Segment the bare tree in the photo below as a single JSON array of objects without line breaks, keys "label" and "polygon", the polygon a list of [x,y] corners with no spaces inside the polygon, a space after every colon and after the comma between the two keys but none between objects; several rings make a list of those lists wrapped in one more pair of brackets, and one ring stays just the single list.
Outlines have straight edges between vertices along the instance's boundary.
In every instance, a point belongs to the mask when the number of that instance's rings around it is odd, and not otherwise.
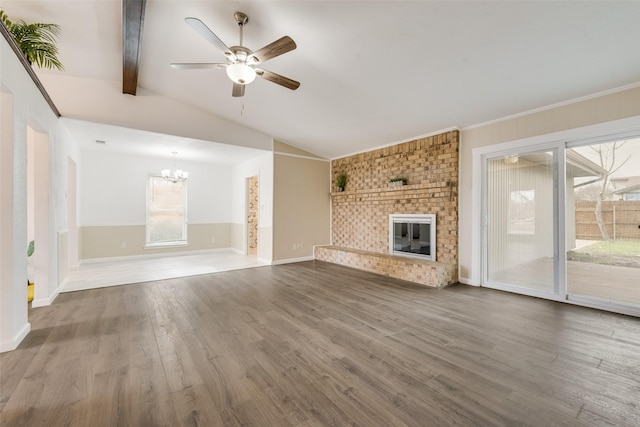
[{"label": "bare tree", "polygon": [[[591,201],[595,202],[602,190],[601,185],[600,178],[596,181],[587,183],[579,184],[574,187],[575,191],[575,200]],[[613,195],[611,185],[608,185],[605,192],[603,200],[610,200]]]},{"label": "bare tree", "polygon": [[627,156],[621,163],[617,164],[616,151],[625,145],[626,141],[616,141],[589,147],[598,154],[600,166],[606,171],[603,175],[602,180],[599,186],[599,190],[596,195],[595,217],[603,240],[610,240],[608,232],[604,223],[602,212],[602,201],[606,198],[609,181],[610,176],[620,169],[631,157],[631,155]]}]

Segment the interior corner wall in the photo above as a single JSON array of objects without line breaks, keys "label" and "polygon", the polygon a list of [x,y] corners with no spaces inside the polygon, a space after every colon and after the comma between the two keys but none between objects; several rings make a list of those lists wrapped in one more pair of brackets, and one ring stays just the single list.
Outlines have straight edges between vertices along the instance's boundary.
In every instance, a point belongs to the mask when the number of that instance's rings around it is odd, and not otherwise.
[{"label": "interior corner wall", "polygon": [[[14,349],[29,331],[26,282],[27,278],[26,252],[27,248],[27,126],[47,136],[49,153],[49,189],[48,193],[49,207],[47,214],[49,218],[48,237],[51,243],[56,241],[57,231],[66,227],[66,205],[65,201],[66,166],[60,167],[59,157],[78,159],[77,144],[69,135],[4,38],[0,36],[0,72],[1,116],[2,124],[0,133],[1,145],[2,182],[0,186],[2,205],[1,234],[0,245],[1,249],[0,296],[0,352]],[[50,303],[56,297],[59,287],[57,270],[59,256],[56,245],[51,245],[48,257],[44,264],[45,274],[54,280],[41,294],[43,304]]]},{"label": "interior corner wall", "polygon": [[459,236],[459,277],[461,282],[474,285],[481,285],[480,242],[474,224],[478,224],[481,213],[480,197],[475,197],[472,190],[474,181],[478,177],[480,165],[474,164],[473,149],[504,143],[549,135],[562,134],[566,136],[574,130],[640,116],[640,84],[621,91],[610,93],[515,117],[497,121],[485,125],[470,127],[461,131],[460,154],[460,196],[459,205],[460,213]]},{"label": "interior corner wall", "polygon": [[[379,253],[388,253],[389,248],[388,219],[390,214],[436,214],[436,256],[438,261],[457,264],[458,202],[458,146],[459,134],[457,130],[334,160],[331,166],[333,183],[339,174],[347,174],[347,183],[344,192],[337,192],[335,186],[332,195],[332,244],[337,246]],[[390,187],[388,181],[393,178],[407,178],[407,186]]]},{"label": "interior corner wall", "polygon": [[[34,149],[34,169],[33,180],[34,194],[32,207],[35,211],[33,220],[34,232],[33,238],[36,243],[36,248],[30,260],[34,265],[34,275],[31,279],[34,283],[34,297],[32,303],[32,308],[51,304],[51,296],[57,292],[58,263],[56,257],[52,256],[55,252],[54,242],[57,237],[55,230],[55,215],[52,214],[51,197],[52,172],[51,167],[51,142],[48,133],[39,131],[29,125],[27,135]],[[55,259],[55,266],[48,265]]]},{"label": "interior corner wall", "polygon": [[19,187],[26,184],[26,169],[21,171],[22,163],[16,164],[15,160],[22,154],[26,155],[26,134],[23,146],[23,153],[14,143],[14,120],[19,122],[14,115],[14,96],[2,88],[0,95],[0,197],[3,202],[0,205],[0,352],[13,350],[29,331],[30,326],[27,319],[26,256],[20,256],[21,250],[26,250],[26,187],[24,191]]},{"label": "interior corner wall", "polygon": [[330,172],[330,161],[275,152],[274,157],[273,246],[273,259],[274,263],[292,262],[307,259],[312,259],[314,246],[330,244],[330,184],[329,180]]}]

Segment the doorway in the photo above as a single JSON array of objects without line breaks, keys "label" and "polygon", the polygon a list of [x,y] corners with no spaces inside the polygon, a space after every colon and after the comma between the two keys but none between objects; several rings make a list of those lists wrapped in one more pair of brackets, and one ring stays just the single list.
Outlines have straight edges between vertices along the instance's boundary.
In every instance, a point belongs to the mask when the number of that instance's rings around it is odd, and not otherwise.
[{"label": "doorway", "polygon": [[257,255],[258,251],[258,236],[259,232],[258,228],[259,220],[259,177],[257,175],[246,178],[246,240],[246,254],[251,255]]},{"label": "doorway", "polygon": [[50,168],[49,137],[47,133],[38,131],[33,127],[27,125],[27,236],[28,242],[34,241],[34,248],[33,255],[28,258],[28,280],[34,284],[32,307],[48,305],[50,302],[50,277],[49,273],[50,257],[50,189]]},{"label": "doorway", "polygon": [[557,161],[557,149],[545,149],[536,151],[517,151],[486,159],[486,174],[487,178],[485,208],[486,212],[485,249],[485,284],[543,297],[556,297],[559,291],[556,274],[557,266],[556,228],[554,220],[557,215],[557,193],[554,178]]},{"label": "doorway", "polygon": [[482,286],[640,316],[640,226],[640,134],[632,136],[552,143],[531,148],[510,149],[484,154],[482,162],[483,185],[482,194]]},{"label": "doorway", "polygon": [[566,260],[567,266],[567,299],[579,301],[595,301],[601,304],[626,305],[640,308],[640,231],[640,138],[627,138],[584,144],[572,144],[567,151],[569,162],[571,157],[580,156],[587,159],[596,165],[597,175],[592,172],[589,176],[580,176],[567,167],[567,187],[573,187],[572,198],[566,200],[567,222],[566,238],[567,244]]}]

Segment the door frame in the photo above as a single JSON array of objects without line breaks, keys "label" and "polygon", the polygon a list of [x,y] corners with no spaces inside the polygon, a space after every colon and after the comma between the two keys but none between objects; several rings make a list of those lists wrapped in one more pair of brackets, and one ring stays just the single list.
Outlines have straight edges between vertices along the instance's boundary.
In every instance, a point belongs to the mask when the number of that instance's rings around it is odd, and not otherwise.
[{"label": "door frame", "polygon": [[[475,213],[472,220],[472,229],[473,243],[471,263],[472,273],[470,278],[472,283],[478,286],[487,287],[583,306],[640,317],[640,309],[635,307],[608,301],[600,301],[595,299],[568,295],[566,287],[566,220],[564,204],[566,197],[566,161],[565,150],[579,145],[587,145],[601,141],[623,139],[640,135],[640,115],[623,119],[500,143],[472,149],[472,208]],[[544,295],[547,293],[529,292],[522,292],[522,287],[507,285],[495,287],[487,283],[485,258],[486,254],[485,242],[486,216],[485,206],[486,202],[486,178],[485,171],[487,158],[493,158],[500,154],[504,155],[518,150],[533,151],[551,148],[558,148],[558,164],[556,168],[557,202],[557,217],[555,221],[557,229],[555,247],[559,255],[555,275],[558,288],[558,295]]]},{"label": "door frame", "polygon": [[[563,204],[559,202],[565,199],[564,168],[564,143],[558,142],[486,152],[482,155],[481,210],[482,236],[482,248],[481,252],[482,262],[482,286],[490,288],[559,301],[565,300],[566,277],[565,268],[560,256],[565,250],[565,239],[558,238],[565,234],[565,214]],[[552,237],[553,241],[553,292],[534,289],[490,280],[488,276],[488,247],[489,243],[488,228],[488,173],[487,166],[489,161],[516,155],[521,155],[549,151],[553,153],[552,197],[553,203],[552,209],[553,225]]]}]

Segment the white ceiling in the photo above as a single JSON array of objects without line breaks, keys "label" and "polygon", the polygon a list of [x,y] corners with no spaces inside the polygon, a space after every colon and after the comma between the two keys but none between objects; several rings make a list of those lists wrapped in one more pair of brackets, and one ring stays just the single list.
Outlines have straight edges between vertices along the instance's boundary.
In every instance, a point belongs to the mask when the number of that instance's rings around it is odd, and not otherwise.
[{"label": "white ceiling", "polygon": [[[147,0],[138,84],[143,89],[259,131],[329,159],[453,127],[460,128],[640,82],[640,2],[517,1],[509,2],[469,1],[221,1]],[[57,23],[64,27],[59,46],[66,77],[122,81],[121,5],[119,1],[44,1],[0,1],[10,17]],[[301,82],[301,87],[294,92],[259,78],[247,87],[245,98],[231,98],[231,84],[223,70],[176,70],[169,67],[170,62],[223,62],[225,57],[184,22],[186,16],[200,17],[228,46],[238,44],[238,30],[232,15],[237,9],[250,15],[243,42],[254,51],[286,34],[295,40],[299,48],[266,63],[265,68]],[[65,93],[68,103],[75,94]],[[55,75],[58,71],[38,71]]]},{"label": "white ceiling", "polygon": [[213,164],[232,165],[266,154],[267,151],[240,146],[169,135],[78,120],[62,117],[64,122],[77,141],[81,151],[110,152],[139,156],[172,159],[175,151],[177,160],[185,160]]}]

